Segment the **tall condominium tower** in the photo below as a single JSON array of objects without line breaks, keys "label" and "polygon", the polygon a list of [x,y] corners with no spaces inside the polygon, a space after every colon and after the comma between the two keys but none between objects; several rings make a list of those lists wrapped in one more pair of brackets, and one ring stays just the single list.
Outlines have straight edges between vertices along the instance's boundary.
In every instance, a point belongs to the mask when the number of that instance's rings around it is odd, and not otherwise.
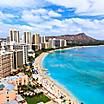
[{"label": "tall condominium tower", "polygon": [[24,32],[24,42],[27,44],[31,44],[32,43],[31,32]]},{"label": "tall condominium tower", "polygon": [[1,79],[3,77],[5,77],[11,74],[12,64],[12,52],[4,52],[0,51],[0,75]]},{"label": "tall condominium tower", "polygon": [[44,35],[42,38],[41,36],[41,43],[45,43],[46,41],[46,39]]},{"label": "tall condominium tower", "polygon": [[10,36],[10,43],[12,41],[18,43],[19,43],[19,31],[15,30],[17,29],[14,29],[10,30],[10,34],[9,32]]},{"label": "tall condominium tower", "polygon": [[38,45],[40,44],[40,35],[38,34],[34,34],[33,37],[33,44]]},{"label": "tall condominium tower", "polygon": [[31,32],[24,32],[24,43],[27,43],[25,44],[29,46],[29,49],[33,48],[32,47],[32,41]]}]

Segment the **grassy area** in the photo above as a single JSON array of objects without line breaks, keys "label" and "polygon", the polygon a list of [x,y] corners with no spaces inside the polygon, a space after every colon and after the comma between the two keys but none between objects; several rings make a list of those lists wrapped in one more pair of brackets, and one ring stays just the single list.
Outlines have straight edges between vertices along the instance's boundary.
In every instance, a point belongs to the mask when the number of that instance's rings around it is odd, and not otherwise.
[{"label": "grassy area", "polygon": [[51,100],[46,96],[44,94],[40,93],[41,94],[38,94],[32,97],[26,96],[25,97],[25,98],[28,104],[36,104],[40,102],[44,102],[45,103]]},{"label": "grassy area", "polygon": [[35,53],[35,58],[39,56],[43,51],[41,50],[37,51]]},{"label": "grassy area", "polygon": [[42,49],[35,52],[35,58],[39,56],[42,52],[47,52],[48,51],[55,50],[53,48],[50,48],[46,49]]}]

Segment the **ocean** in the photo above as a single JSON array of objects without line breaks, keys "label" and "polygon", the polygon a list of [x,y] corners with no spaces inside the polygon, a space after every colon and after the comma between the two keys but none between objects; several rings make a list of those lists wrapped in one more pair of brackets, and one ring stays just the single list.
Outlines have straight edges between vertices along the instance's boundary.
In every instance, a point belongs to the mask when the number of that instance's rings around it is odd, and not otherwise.
[{"label": "ocean", "polygon": [[104,46],[98,46],[94,47],[87,47],[79,48],[64,50],[59,50],[49,54],[45,57],[42,63],[43,67],[47,69],[50,74],[48,75],[51,77],[55,80],[60,84],[66,88],[64,89],[66,89],[72,93],[72,95],[76,97],[79,101],[84,103],[85,104],[104,104]]}]

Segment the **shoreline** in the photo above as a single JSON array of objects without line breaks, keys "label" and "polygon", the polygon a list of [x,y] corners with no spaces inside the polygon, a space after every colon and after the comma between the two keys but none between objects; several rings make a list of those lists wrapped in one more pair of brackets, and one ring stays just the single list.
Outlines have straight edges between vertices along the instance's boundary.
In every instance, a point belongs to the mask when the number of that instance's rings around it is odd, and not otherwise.
[{"label": "shoreline", "polygon": [[[41,75],[45,76],[45,77],[48,81],[50,81],[50,83],[52,83],[56,87],[57,90],[59,90],[65,97],[68,100],[69,98],[72,102],[71,104],[79,104],[80,101],[78,101],[78,99],[75,96],[73,96],[73,94],[69,91],[64,86],[58,83],[57,81],[52,78],[53,78],[47,75],[44,75],[44,72],[43,69],[44,69],[42,63],[44,59],[48,54],[53,53],[54,51],[57,51],[57,50],[53,50],[48,52],[44,52],[42,53],[35,59],[35,65],[38,69],[39,72]],[[73,49],[73,47],[70,48],[67,48],[67,49]],[[61,49],[61,50],[64,50],[64,49]],[[66,103],[66,104],[69,104],[69,103]],[[58,50],[60,50],[59,48]],[[60,102],[59,104],[61,104]],[[66,48],[65,48],[66,49]]]},{"label": "shoreline", "polygon": [[[44,75],[44,71],[43,68],[44,70],[42,63],[44,59],[47,55],[56,51],[62,50],[66,50],[78,48],[84,48],[91,47],[104,46],[104,45],[98,45],[96,46],[78,46],[66,48],[53,50],[51,51],[41,53],[36,59],[35,61],[35,65],[36,65],[38,69],[40,74]],[[66,96],[66,99],[72,99],[70,100],[74,103],[72,104],[77,104],[82,103],[74,96],[73,95],[73,94],[62,85],[60,84],[55,80],[51,77],[47,75],[45,75],[45,77],[49,82],[50,80],[50,83],[54,84],[57,88],[59,90]],[[61,104],[60,102],[59,104]],[[67,102],[66,104],[68,104]]]},{"label": "shoreline", "polygon": [[76,46],[65,48],[61,49],[57,49],[53,50],[53,52],[56,51],[61,50],[65,50],[74,49],[78,48],[76,49],[82,48],[86,48],[93,47],[104,46],[104,45],[94,45],[90,46]]}]

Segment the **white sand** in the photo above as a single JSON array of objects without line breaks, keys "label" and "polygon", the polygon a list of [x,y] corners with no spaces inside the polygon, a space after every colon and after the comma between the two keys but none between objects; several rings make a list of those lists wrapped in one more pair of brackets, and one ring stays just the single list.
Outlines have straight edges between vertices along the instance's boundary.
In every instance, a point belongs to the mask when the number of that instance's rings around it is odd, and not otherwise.
[{"label": "white sand", "polygon": [[[75,100],[77,99],[73,97],[71,93],[67,92],[64,88],[61,87],[63,86],[58,86],[60,85],[55,82],[57,81],[55,81],[47,75],[48,76],[44,75],[44,73],[43,68],[41,64],[41,63],[46,55],[47,55],[51,52],[48,53],[49,52],[45,52],[43,53],[35,59],[35,65],[38,69],[40,74],[45,76],[43,77],[45,78],[44,81],[46,80],[48,83],[47,85],[44,85],[46,88],[47,89],[51,92],[51,90],[53,94],[58,97],[58,98],[55,98],[59,100],[59,97],[60,94],[65,96],[66,102],[65,104],[69,104],[69,98],[71,100],[71,104],[79,104],[77,100]],[[51,85],[53,89],[50,89]],[[42,83],[45,84],[47,83]],[[61,104],[63,103],[58,103]],[[72,49],[71,47],[70,49]],[[54,51],[50,51],[52,52]]]}]

